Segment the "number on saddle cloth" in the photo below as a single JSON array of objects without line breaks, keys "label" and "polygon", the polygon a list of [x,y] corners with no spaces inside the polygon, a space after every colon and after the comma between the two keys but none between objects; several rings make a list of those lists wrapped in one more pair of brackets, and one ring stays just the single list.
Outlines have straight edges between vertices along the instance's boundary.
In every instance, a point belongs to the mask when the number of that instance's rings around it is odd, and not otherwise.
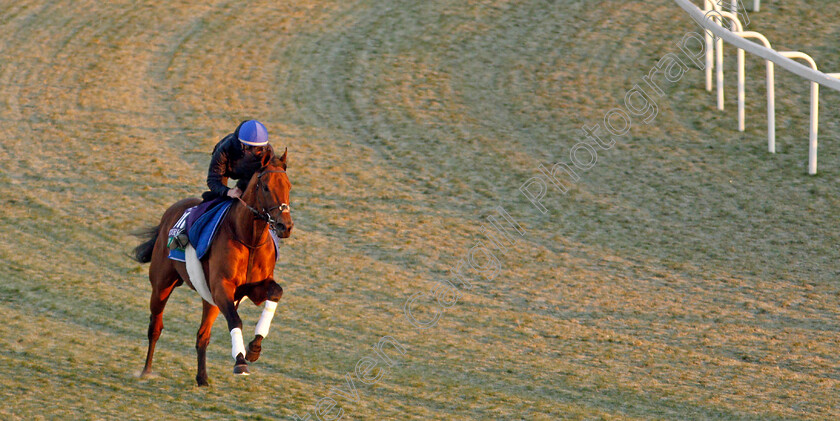
[{"label": "number on saddle cloth", "polygon": [[186,237],[181,235],[181,234],[186,232],[187,222],[189,215],[195,210],[197,206],[191,207],[185,210],[183,214],[169,232],[167,246],[171,248],[174,240],[178,249],[182,249],[186,246],[186,242],[178,237]]},{"label": "number on saddle cloth", "polygon": [[169,232],[169,237],[171,238],[176,236],[182,232],[185,231],[187,218],[190,214],[196,207],[191,207],[186,209],[183,214],[173,227]]}]

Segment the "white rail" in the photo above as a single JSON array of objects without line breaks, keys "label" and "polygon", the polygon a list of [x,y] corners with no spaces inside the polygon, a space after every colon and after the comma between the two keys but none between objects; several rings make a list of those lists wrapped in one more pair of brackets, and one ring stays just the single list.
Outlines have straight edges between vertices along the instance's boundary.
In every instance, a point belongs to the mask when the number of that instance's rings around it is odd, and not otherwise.
[{"label": "white rail", "polygon": [[[772,49],[768,40],[761,34],[751,31],[744,31],[735,14],[722,11],[717,3],[711,0],[703,0],[705,11],[701,10],[688,0],[673,0],[698,24],[706,31],[706,90],[711,91],[712,78],[711,74],[712,66],[717,66],[716,73],[718,109],[723,109],[722,41],[725,41],[738,48],[738,124],[740,132],[744,130],[744,51],[766,59],[767,77],[768,135],[768,150],[775,154],[775,134],[774,63],[795,74],[811,81],[811,123],[809,141],[809,159],[808,170],[809,174],[817,174],[817,149],[819,84],[840,92],[840,73],[827,73],[820,72],[812,58],[806,54],[799,52],[779,52]],[[712,34],[716,38],[715,65],[712,64]],[[732,22],[732,32],[721,25],[724,18]],[[763,46],[747,40],[747,38],[755,38],[762,42]],[[808,62],[808,68],[793,59],[800,59]],[[759,7],[759,1],[755,0],[753,9],[757,11]],[[733,0],[733,11],[737,6],[737,0]]]},{"label": "white rail", "polygon": [[[817,168],[817,143],[818,121],[819,97],[819,84],[812,81],[810,83],[810,118],[809,141],[809,164],[808,168],[809,174],[816,174]],[[778,53],[790,59],[801,59],[806,61],[814,71],[818,71],[815,61],[807,54],[800,52],[783,51]]]},{"label": "white rail", "polygon": [[[717,37],[715,49],[716,55],[715,59],[717,90],[717,106],[719,110],[724,110],[724,86],[723,63],[723,40]],[[737,50],[739,101],[739,117],[743,111],[743,106],[744,64],[744,52],[741,48]],[[707,16],[720,22],[724,18],[729,19],[734,28],[739,32],[743,32],[743,27],[736,15],[728,12],[713,9],[715,13]]]},{"label": "white rail", "polygon": [[[766,85],[767,107],[768,135],[768,151],[775,154],[775,101],[774,78],[774,66],[773,62],[769,60],[765,60],[766,66]],[[771,49],[770,41],[763,35],[757,32],[751,31],[735,33],[744,38],[752,38],[757,39],[763,43],[766,48]],[[743,113],[739,113],[739,130],[743,132],[744,128]],[[742,91],[739,85],[739,93]]]}]

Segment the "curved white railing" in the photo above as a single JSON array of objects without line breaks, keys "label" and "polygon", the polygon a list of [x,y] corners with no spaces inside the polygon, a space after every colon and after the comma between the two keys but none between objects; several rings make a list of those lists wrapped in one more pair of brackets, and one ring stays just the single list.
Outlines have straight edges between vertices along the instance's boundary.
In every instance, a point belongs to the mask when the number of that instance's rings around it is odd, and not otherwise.
[{"label": "curved white railing", "polygon": [[[768,151],[775,154],[775,101],[774,78],[774,63],[769,60],[765,60],[766,66],[766,83],[767,105],[768,137]],[[737,32],[736,35],[746,38],[752,38],[760,40],[766,48],[771,49],[770,41],[763,35],[757,32],[751,31]],[[744,131],[744,123],[743,102],[739,102],[739,131]],[[742,86],[739,86],[739,95],[743,92]]]},{"label": "curved white railing", "polygon": [[[810,118],[809,141],[809,174],[816,174],[817,155],[817,148],[818,116],[819,100],[819,84],[812,81],[810,83]],[[785,57],[791,59],[801,59],[806,61],[814,71],[818,71],[817,66],[813,59],[807,54],[800,52],[783,51],[778,53]]]},{"label": "curved white railing", "polygon": [[[724,110],[724,91],[723,87],[724,83],[723,72],[723,39],[717,38],[715,47],[716,84],[717,82],[717,106],[719,110]],[[743,110],[744,52],[742,49],[737,49],[737,60],[739,95],[739,114]],[[734,28],[739,32],[743,32],[743,27],[736,15],[724,11],[716,10],[714,15],[709,17],[719,21],[724,18],[729,19]],[[707,38],[712,38],[707,33]],[[706,45],[711,45],[708,41]],[[707,72],[712,70],[708,68]]]},{"label": "curved white railing", "polygon": [[[727,42],[738,48],[738,108],[739,130],[744,131],[744,72],[743,55],[745,51],[765,59],[767,72],[768,140],[768,150],[775,154],[774,63],[811,82],[811,124],[809,142],[809,159],[808,170],[809,174],[817,174],[817,148],[819,84],[840,92],[840,73],[827,73],[820,72],[812,58],[806,54],[799,52],[780,52],[773,50],[767,38],[755,31],[744,31],[735,14],[723,11],[713,0],[703,0],[705,12],[688,0],[674,0],[697,23],[706,30],[706,89],[711,91],[712,78],[711,73],[713,66],[717,66],[716,78],[718,95],[718,108],[723,110],[722,40]],[[716,38],[715,65],[712,64],[712,33]],[[724,18],[732,22],[732,32],[720,25]],[[809,67],[798,63],[794,59],[807,60]],[[748,41],[747,38],[757,38],[763,45]],[[755,0],[753,6],[755,12],[759,7],[759,0]]]}]

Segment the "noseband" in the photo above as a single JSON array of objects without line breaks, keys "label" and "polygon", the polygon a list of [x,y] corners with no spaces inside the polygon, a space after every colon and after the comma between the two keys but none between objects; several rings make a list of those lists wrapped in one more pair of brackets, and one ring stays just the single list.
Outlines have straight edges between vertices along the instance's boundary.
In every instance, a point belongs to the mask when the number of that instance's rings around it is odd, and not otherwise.
[{"label": "noseband", "polygon": [[[279,205],[273,206],[267,209],[264,208],[260,211],[246,203],[241,197],[236,198],[250,211],[254,214],[256,218],[264,221],[268,223],[271,230],[276,232],[278,221],[272,217],[271,212],[279,208],[281,214],[285,212],[290,213],[290,206],[286,203],[280,203]],[[273,170],[271,171],[267,171],[260,173],[257,177],[257,185],[254,187],[259,191],[262,183],[261,178],[264,175],[270,173],[286,173],[286,170]],[[265,194],[267,199],[269,198],[267,190],[263,190],[263,194]]]}]

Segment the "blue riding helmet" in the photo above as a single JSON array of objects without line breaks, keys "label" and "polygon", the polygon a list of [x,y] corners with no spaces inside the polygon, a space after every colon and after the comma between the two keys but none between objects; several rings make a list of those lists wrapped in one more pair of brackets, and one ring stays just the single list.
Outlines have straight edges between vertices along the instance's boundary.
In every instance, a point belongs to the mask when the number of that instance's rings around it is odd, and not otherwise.
[{"label": "blue riding helmet", "polygon": [[251,146],[264,146],[268,144],[268,134],[267,130],[263,124],[256,120],[250,120],[244,123],[243,123],[239,130],[238,137],[241,143]]}]

